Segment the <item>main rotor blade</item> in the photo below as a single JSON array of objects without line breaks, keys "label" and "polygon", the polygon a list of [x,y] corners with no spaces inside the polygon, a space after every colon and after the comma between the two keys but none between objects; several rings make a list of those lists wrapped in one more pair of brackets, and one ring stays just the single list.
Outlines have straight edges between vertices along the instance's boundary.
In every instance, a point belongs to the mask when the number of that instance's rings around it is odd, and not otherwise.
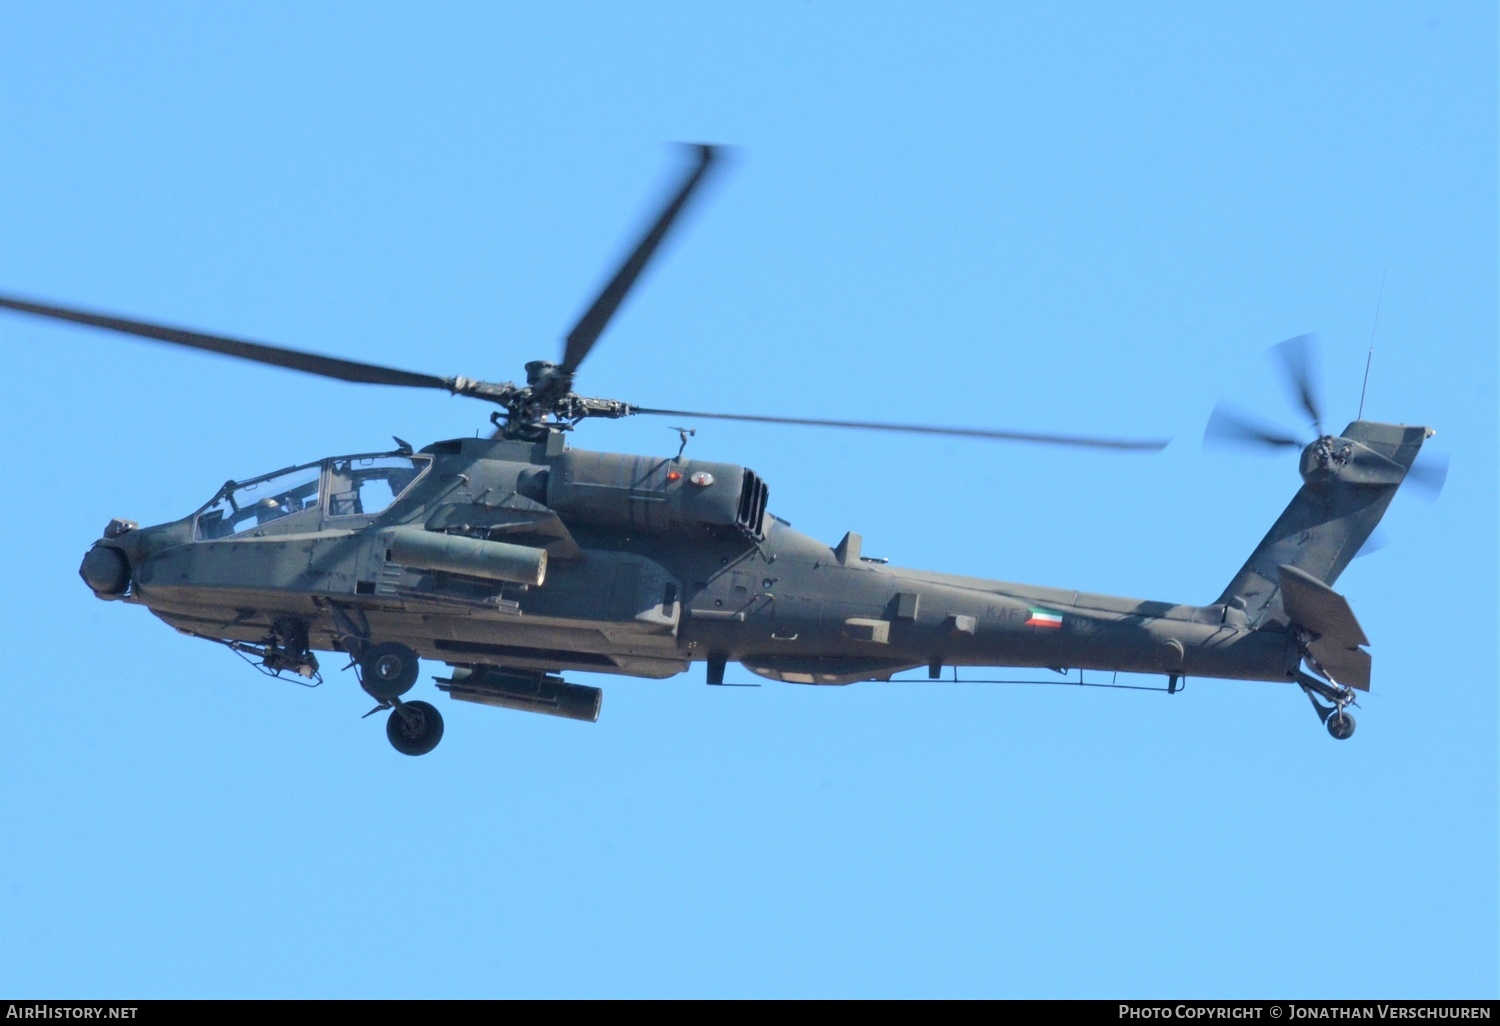
[{"label": "main rotor blade", "polygon": [[1075,436],[990,430],[984,429],[895,424],[890,423],[732,414],[633,407],[631,413],[788,425],[844,428],[971,438],[1087,448],[1100,448],[1123,451],[1160,451],[1169,444],[1169,440],[1140,440],[1104,439]]},{"label": "main rotor blade", "polygon": [[371,384],[448,389],[450,384],[442,378],[273,346],[74,309],[38,303],[0,294],[0,307],[34,315],[86,325],[345,381]]},{"label": "main rotor blade", "polygon": [[1285,340],[1271,349],[1280,359],[1286,378],[1286,382],[1295,399],[1308,414],[1319,437],[1324,435],[1312,367],[1311,352],[1316,346],[1316,337],[1312,335],[1302,335]]},{"label": "main rotor blade", "polygon": [[1205,428],[1204,443],[1244,445],[1257,445],[1274,449],[1285,448],[1301,448],[1304,443],[1296,438],[1281,433],[1258,422],[1251,416],[1221,401],[1215,407]]},{"label": "main rotor blade", "polygon": [[567,336],[564,354],[559,370],[571,376],[586,357],[694,192],[699,186],[718,153],[714,146],[700,144],[692,147],[696,152],[696,161],[677,191],[612,279],[604,288]]}]

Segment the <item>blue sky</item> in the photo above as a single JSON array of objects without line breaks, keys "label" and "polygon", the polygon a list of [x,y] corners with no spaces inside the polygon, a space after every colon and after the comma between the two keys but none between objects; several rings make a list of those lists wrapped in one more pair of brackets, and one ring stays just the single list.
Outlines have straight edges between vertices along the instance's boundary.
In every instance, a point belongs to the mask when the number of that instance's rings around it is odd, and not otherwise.
[{"label": "blue sky", "polygon": [[[973,683],[706,689],[700,670],[666,682],[579,678],[607,690],[597,726],[443,702],[448,737],[429,758],[397,756],[347,673],[312,691],[264,680],[222,650],[178,636],[141,610],[96,602],[75,577],[79,557],[112,515],[159,523],[201,505],[221,482],[325,455],[472,434],[487,411],[454,398],[340,384],[6,316],[0,323],[7,738],[0,748],[0,991],[31,996],[1493,996],[1497,993],[1496,10],[1485,3],[1260,4],[42,4],[0,0],[0,289],[423,371],[505,379],[548,357],[676,171],[671,140],[733,143],[735,156],[585,365],[580,390],[645,405],[1175,438],[1159,457],[1118,456],[704,422],[690,452],[749,465],[770,481],[773,510],[819,539],[861,530],[867,551],[906,565],[1173,601],[1212,601],[1296,489],[1295,460],[1201,450],[1202,424],[1222,396],[1298,427],[1263,351],[1286,336],[1318,331],[1329,421],[1352,420],[1379,298],[1368,417],[1431,424],[1453,471],[1437,505],[1399,495],[1383,526],[1391,542],[1339,581],[1374,644],[1375,682],[1349,743],[1329,740],[1299,692],[1284,686],[1195,680],[1179,695]],[[675,450],[663,421],[585,424],[574,444],[653,454]]]}]

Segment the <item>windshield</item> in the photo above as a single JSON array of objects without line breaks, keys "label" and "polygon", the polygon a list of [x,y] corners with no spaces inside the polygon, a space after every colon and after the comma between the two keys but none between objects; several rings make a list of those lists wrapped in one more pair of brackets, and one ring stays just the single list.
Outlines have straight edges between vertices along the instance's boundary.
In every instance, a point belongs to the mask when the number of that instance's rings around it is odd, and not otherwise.
[{"label": "windshield", "polygon": [[411,485],[428,463],[427,459],[408,456],[361,456],[333,459],[329,479],[329,516],[372,515],[382,512]]},{"label": "windshield", "polygon": [[315,509],[320,505],[321,494],[322,464],[318,463],[293,468],[230,487],[198,515],[197,536],[204,539],[227,537],[308,509]]},{"label": "windshield", "polygon": [[378,454],[341,457],[264,475],[244,483],[231,482],[197,515],[196,538],[206,540],[230,537],[299,513],[317,510],[325,504],[329,516],[373,516],[386,510],[430,465],[429,457]]}]

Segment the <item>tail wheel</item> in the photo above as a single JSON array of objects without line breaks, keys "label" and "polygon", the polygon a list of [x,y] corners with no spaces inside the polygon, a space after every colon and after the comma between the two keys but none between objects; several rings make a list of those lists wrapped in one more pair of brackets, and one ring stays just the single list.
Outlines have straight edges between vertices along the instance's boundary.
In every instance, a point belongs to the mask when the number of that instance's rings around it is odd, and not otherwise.
[{"label": "tail wheel", "polygon": [[443,737],[444,725],[441,715],[435,707],[424,701],[413,701],[402,704],[391,713],[387,723],[387,736],[393,747],[403,754],[414,756],[426,754],[435,748]]},{"label": "tail wheel", "polygon": [[1355,730],[1356,724],[1353,716],[1345,711],[1339,710],[1328,717],[1326,721],[1327,730],[1334,739],[1345,740],[1352,736]]}]

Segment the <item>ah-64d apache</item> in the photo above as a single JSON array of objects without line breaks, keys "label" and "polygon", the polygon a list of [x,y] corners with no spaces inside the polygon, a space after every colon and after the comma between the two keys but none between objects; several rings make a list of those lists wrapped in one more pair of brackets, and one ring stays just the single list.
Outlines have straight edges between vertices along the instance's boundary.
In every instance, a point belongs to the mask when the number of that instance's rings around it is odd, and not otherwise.
[{"label": "ah-64d apache", "polygon": [[[649,230],[568,337],[560,363],[529,362],[525,385],[425,375],[6,297],[3,307],[353,382],[437,389],[494,403],[495,435],[325,459],[226,484],[193,514],[155,527],[114,519],[84,557],[80,575],[98,598],[142,605],[181,632],[227,645],[271,673],[320,680],[318,651],[347,653],[365,690],[389,713],[387,737],[404,754],[431,752],[444,730],[435,706],[406,697],[424,657],[453,667],[437,686],[455,699],[593,721],[603,692],[561,679],[570,670],[664,679],[703,661],[709,683],[721,683],[732,660],[766,678],[816,686],[879,680],[922,666],[936,679],[944,667],[1060,667],[1164,674],[1172,691],[1185,676],[1290,682],[1302,687],[1334,738],[1349,738],[1355,723],[1347,708],[1371,680],[1367,640],[1345,600],[1330,587],[1370,534],[1412,466],[1429,429],[1358,420],[1301,448],[1301,490],[1219,597],[1207,605],[1155,602],[898,568],[862,556],[859,536],[850,532],[834,548],[797,532],[768,511],[768,486],[754,471],[724,463],[583,451],[566,446],[566,432],[586,418],[648,414],[907,431],[1125,450],[1156,450],[1166,443],[655,409],[575,394],[574,374],[714,161],[713,148],[699,147],[691,170]],[[1220,415],[1216,429],[1271,445],[1301,447],[1298,442]],[[1307,412],[1318,422],[1297,339],[1282,348]]]}]

